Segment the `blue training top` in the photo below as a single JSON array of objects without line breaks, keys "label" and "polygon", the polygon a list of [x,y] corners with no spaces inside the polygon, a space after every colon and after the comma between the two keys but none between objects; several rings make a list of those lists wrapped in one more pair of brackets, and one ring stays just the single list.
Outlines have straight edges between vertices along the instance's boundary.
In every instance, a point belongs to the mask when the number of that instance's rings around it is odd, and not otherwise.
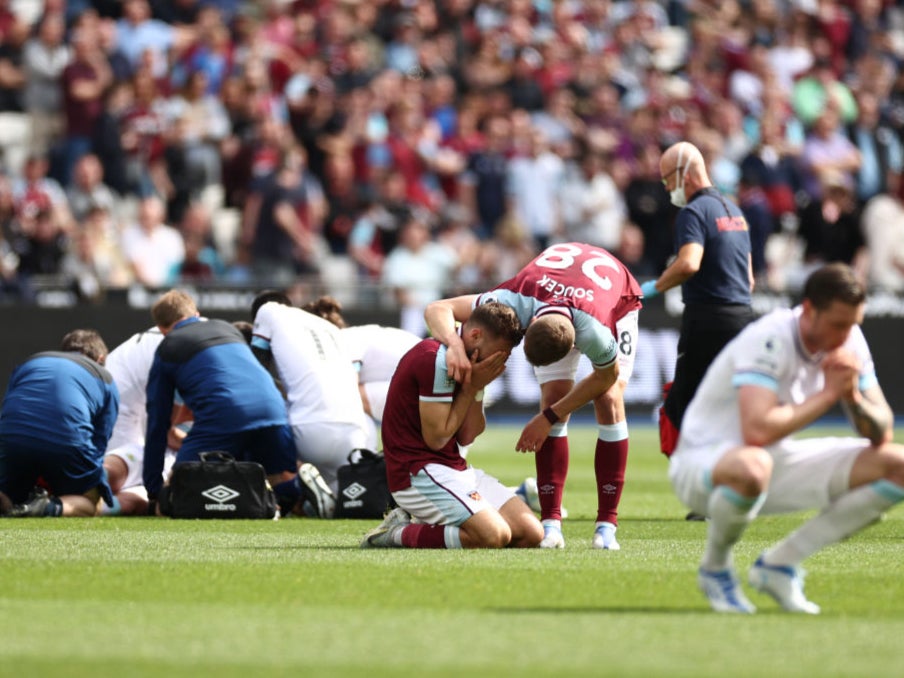
[{"label": "blue training top", "polygon": [[50,351],[36,354],[17,367],[11,376],[0,416],[0,440],[33,445],[66,447],[81,450],[91,458],[100,459],[105,451],[118,413],[119,395],[111,374],[102,366],[79,353]]},{"label": "blue training top", "polygon": [[751,252],[751,245],[748,224],[740,208],[725,198],[714,188],[705,188],[694,194],[688,203],[679,213],[675,222],[675,252],[688,243],[698,243],[705,249],[699,271],[681,285],[684,304],[751,304],[751,297],[748,270],[748,258]]},{"label": "blue training top", "polygon": [[221,320],[202,320],[194,317],[178,322],[160,344],[150,370],[147,391],[148,419],[144,463],[144,481],[149,493],[156,493],[162,484],[161,475],[172,411],[175,389],[179,391],[186,406],[192,411],[194,420],[192,431],[201,434],[227,435],[272,426],[288,424],[285,404],[271,377],[254,356],[241,333],[229,323]]}]

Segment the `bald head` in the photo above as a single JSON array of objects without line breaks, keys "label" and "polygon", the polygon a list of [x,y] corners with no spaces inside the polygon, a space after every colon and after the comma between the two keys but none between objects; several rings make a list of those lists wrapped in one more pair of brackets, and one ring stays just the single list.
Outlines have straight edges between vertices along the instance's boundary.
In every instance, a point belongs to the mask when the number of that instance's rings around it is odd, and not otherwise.
[{"label": "bald head", "polygon": [[662,155],[660,161],[660,175],[666,185],[667,190],[672,190],[677,182],[683,177],[686,195],[689,197],[702,188],[708,187],[712,185],[707,172],[702,154],[698,148],[689,142],[683,141],[670,146]]}]

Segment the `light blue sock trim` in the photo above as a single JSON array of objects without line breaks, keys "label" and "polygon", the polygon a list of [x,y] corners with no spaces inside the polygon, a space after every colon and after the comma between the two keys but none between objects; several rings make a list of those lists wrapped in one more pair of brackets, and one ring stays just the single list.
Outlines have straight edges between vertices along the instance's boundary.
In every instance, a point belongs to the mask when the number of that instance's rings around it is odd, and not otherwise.
[{"label": "light blue sock trim", "polygon": [[712,476],[711,471],[707,470],[703,472],[703,482],[704,486],[710,493],[713,489]]},{"label": "light blue sock trim", "polygon": [[617,442],[628,438],[628,429],[627,420],[609,425],[598,425],[598,439],[605,442]]},{"label": "light blue sock trim", "polygon": [[882,497],[890,502],[897,503],[904,501],[904,488],[897,484],[885,479],[881,479],[870,484],[873,490]]},{"label": "light blue sock trim", "polygon": [[461,549],[462,547],[460,536],[460,528],[453,525],[447,525],[444,529],[444,540],[447,549]]},{"label": "light blue sock trim", "polygon": [[720,486],[715,490],[721,493],[724,498],[738,508],[746,511],[751,509],[759,502],[765,498],[762,494],[755,497],[745,497],[739,494],[731,488],[726,486]]},{"label": "light blue sock trim", "polygon": [[102,505],[101,515],[106,515],[113,516],[120,515],[122,507],[120,502],[118,498],[114,494],[113,499],[113,506],[107,506],[105,502]]},{"label": "light blue sock trim", "polygon": [[561,422],[551,426],[550,432],[547,437],[567,437],[567,422]]}]

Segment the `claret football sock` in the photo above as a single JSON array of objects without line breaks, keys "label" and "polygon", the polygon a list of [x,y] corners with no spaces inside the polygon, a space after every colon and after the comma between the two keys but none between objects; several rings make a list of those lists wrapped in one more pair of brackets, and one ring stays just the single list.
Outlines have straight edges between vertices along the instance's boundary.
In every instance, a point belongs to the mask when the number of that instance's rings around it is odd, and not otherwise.
[{"label": "claret football sock", "polygon": [[550,519],[561,520],[561,509],[564,487],[568,469],[569,457],[569,448],[567,435],[555,435],[552,431],[536,454],[537,481],[541,511],[541,519]]},{"label": "claret football sock", "polygon": [[624,484],[629,444],[627,422],[619,422],[612,425],[600,425],[595,451],[594,465],[597,485],[598,505],[597,522],[604,522],[617,525],[617,511]]}]

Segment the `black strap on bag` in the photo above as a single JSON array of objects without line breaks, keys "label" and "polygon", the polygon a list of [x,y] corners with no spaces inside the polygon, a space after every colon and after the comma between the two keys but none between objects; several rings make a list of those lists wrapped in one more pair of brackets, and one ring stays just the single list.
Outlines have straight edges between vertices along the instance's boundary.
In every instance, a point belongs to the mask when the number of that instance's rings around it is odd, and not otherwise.
[{"label": "black strap on bag", "polygon": [[276,497],[267,479],[265,470],[261,464],[248,461],[236,461],[232,455],[222,451],[201,452],[199,461],[178,462],[173,467],[170,481],[159,497],[161,512],[174,518],[209,519],[274,519],[277,511]]},{"label": "black strap on bag", "polygon": [[352,450],[348,457],[348,464],[341,466],[337,471],[338,487],[336,518],[381,519],[386,511],[394,507],[395,503],[388,488],[385,460],[382,453],[362,448]]}]

